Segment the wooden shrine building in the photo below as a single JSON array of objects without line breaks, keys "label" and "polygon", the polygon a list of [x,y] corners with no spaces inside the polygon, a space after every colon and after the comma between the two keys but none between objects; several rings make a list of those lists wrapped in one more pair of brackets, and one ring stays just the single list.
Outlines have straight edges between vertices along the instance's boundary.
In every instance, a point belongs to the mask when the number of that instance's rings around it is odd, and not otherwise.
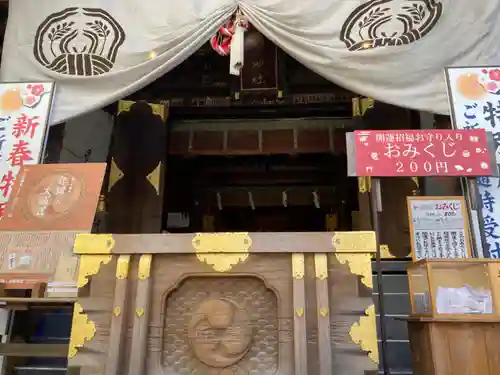
[{"label": "wooden shrine building", "polygon": [[[405,324],[396,318],[409,314],[408,286],[405,271],[410,249],[405,198],[437,185],[430,179],[382,179],[380,246],[384,260],[378,265],[384,288],[383,302],[385,315],[381,320],[374,255],[378,248],[371,220],[370,180],[347,178],[345,132],[357,129],[413,129],[422,127],[419,113],[375,102],[329,83],[284,53],[255,30],[249,30],[244,67],[239,78],[228,74],[229,58],[217,55],[207,44],[178,67],[150,85],[105,110],[116,115],[109,149],[107,174],[93,235],[79,235],[74,249],[80,256],[81,292],[75,307],[69,355],[69,369],[80,375],[122,375],[153,374],[160,368],[165,374],[244,375],[270,374],[297,375],[366,375],[390,368],[392,374],[411,374],[411,359]],[[59,151],[64,124],[51,128],[49,156]],[[459,185],[452,179],[438,182],[450,196]],[[438,126],[447,126],[446,120],[438,119]],[[381,324],[386,333],[382,340]]]}]

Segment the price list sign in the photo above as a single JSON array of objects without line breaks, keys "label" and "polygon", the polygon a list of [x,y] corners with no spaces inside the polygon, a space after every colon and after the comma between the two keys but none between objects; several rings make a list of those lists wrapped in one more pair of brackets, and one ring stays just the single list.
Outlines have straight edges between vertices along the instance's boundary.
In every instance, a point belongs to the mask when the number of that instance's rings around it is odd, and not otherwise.
[{"label": "price list sign", "polygon": [[471,256],[470,237],[469,226],[465,202],[463,197],[408,197],[407,199],[411,238],[412,256],[413,260],[444,258],[445,259],[467,258]]}]

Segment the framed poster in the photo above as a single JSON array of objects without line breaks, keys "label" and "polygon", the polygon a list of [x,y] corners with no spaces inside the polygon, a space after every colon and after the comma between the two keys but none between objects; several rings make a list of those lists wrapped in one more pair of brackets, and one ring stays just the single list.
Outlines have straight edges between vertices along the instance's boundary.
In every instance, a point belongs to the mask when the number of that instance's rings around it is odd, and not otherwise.
[{"label": "framed poster", "polygon": [[68,230],[73,231],[90,231],[92,226],[106,168],[106,163],[74,163],[72,164],[50,164],[26,166],[22,167],[14,184],[10,201],[5,209],[4,216],[0,223],[0,230],[21,231],[39,231],[43,230],[58,231]]},{"label": "framed poster", "polygon": [[472,257],[469,223],[465,200],[462,196],[416,197],[407,197],[410,234],[411,238],[411,251],[413,260],[444,258],[445,259],[467,258]]},{"label": "framed poster", "polygon": [[[460,66],[455,67],[449,67],[445,69],[451,115],[453,124],[456,129],[465,129],[472,130],[483,129],[491,133],[494,143],[496,164],[500,164],[500,66]],[[492,258],[500,258],[500,178],[484,176],[476,179],[480,196],[480,203],[483,220],[482,232],[487,245],[484,254]]]},{"label": "framed poster", "polygon": [[38,164],[43,161],[47,130],[54,92],[54,82],[26,82],[24,83],[0,83],[0,217],[2,217],[11,193],[13,185],[20,168],[24,165]]}]

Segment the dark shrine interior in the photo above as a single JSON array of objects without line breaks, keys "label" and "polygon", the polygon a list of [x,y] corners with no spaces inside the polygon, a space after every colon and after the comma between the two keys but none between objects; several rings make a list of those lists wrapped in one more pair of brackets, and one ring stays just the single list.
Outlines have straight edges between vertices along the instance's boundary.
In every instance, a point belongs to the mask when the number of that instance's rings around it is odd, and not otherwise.
[{"label": "dark shrine interior", "polygon": [[351,211],[357,211],[357,195],[356,180],[347,176],[345,156],[332,154],[305,154],[299,155],[245,156],[220,156],[186,157],[170,156],[168,162],[165,203],[165,212],[186,214],[189,218],[189,225],[177,228],[171,215],[164,216],[164,227],[168,232],[239,231],[285,232],[290,231],[326,231],[326,218],[328,214],[334,216],[336,221],[335,227],[339,230],[350,230],[352,226],[351,219]]},{"label": "dark shrine interior", "polygon": [[[303,153],[298,149],[296,153],[264,152],[244,155],[225,153],[172,155],[168,152],[163,219],[165,231],[173,232],[237,231],[325,231],[327,215],[335,217],[334,228],[338,230],[352,230],[351,211],[357,211],[357,196],[356,179],[347,177],[345,150]],[[356,95],[328,81],[311,71],[278,48],[252,28],[246,35],[253,47],[245,50],[245,64],[239,78],[228,74],[229,58],[220,56],[206,44],[192,56],[168,74],[133,95],[128,99],[169,104],[169,122],[172,127],[183,121],[209,121],[220,130],[231,132],[232,125],[224,124],[224,120],[234,120],[242,124],[252,119],[295,119],[299,120],[348,118],[352,122],[352,99]],[[181,215],[184,219],[183,225],[176,225]],[[256,84],[255,77],[262,79]]]}]

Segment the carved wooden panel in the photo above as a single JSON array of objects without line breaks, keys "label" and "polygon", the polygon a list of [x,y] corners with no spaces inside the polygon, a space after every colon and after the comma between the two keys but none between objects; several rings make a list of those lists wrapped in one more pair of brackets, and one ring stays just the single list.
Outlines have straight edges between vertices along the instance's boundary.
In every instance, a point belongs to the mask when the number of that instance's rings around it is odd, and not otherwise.
[{"label": "carved wooden panel", "polygon": [[[76,305],[70,349],[70,367],[80,367],[80,375],[191,374],[218,375],[332,375],[364,375],[365,371],[377,369],[378,358],[374,310],[371,299],[371,255],[375,250],[373,232],[347,233],[247,233],[136,235],[96,235],[78,236],[74,249],[81,257],[81,273],[86,276],[81,285],[79,301]],[[304,249],[305,254],[296,250]]]}]

